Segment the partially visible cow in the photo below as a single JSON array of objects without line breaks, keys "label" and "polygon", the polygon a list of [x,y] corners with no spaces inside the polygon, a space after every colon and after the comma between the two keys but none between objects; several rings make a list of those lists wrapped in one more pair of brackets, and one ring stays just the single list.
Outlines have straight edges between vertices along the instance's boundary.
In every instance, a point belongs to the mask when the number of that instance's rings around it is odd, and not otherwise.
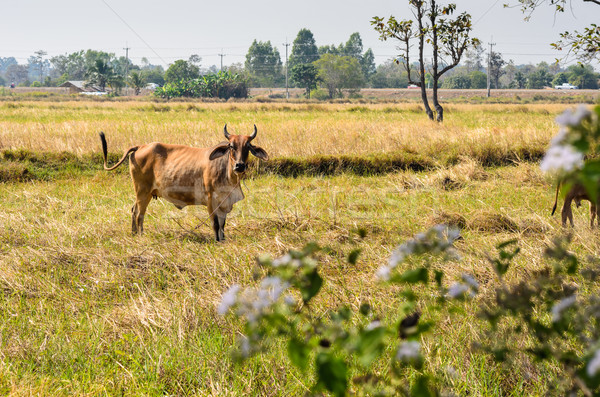
[{"label": "partially visible cow", "polygon": [[[569,220],[572,227],[574,226],[572,207],[572,201],[575,201],[576,207],[579,208],[582,200],[590,201],[590,227],[594,228],[594,221],[598,215],[598,224],[600,227],[600,206],[590,198],[587,191],[584,186],[578,183],[574,183],[566,194],[562,210],[562,227],[566,226],[567,219]],[[560,182],[557,187],[555,201],[552,211],[553,216],[557,207],[557,203],[560,186]]]},{"label": "partially visible cow", "polygon": [[162,197],[180,209],[188,205],[206,205],[212,222],[216,240],[224,240],[224,228],[227,215],[232,209],[234,204],[244,198],[240,185],[241,178],[245,171],[249,153],[263,160],[268,160],[268,155],[264,149],[250,144],[257,135],[256,125],[252,135],[230,135],[225,124],[224,133],[227,142],[223,142],[212,148],[197,148],[180,145],[173,145],[154,142],[149,144],[131,147],[124,154],[117,164],[109,168],[107,164],[107,143],[104,133],[100,132],[105,170],[113,170],[122,164],[129,155],[130,171],[136,196],[136,200],[132,208],[132,233],[143,233],[143,222],[147,207],[152,198]]}]

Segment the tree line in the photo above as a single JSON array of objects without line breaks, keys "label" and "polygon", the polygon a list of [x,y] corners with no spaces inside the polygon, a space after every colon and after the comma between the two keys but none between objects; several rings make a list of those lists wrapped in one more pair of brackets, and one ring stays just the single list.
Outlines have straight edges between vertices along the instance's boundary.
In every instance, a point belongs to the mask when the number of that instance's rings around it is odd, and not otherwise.
[{"label": "tree line", "polygon": [[[286,86],[304,88],[306,97],[333,98],[356,94],[360,88],[405,88],[412,83],[422,84],[411,79],[410,71],[420,68],[420,61],[410,61],[407,52],[376,66],[374,52],[370,48],[365,50],[359,33],[352,33],[347,41],[336,45],[317,46],[313,33],[305,28],[300,30],[292,44],[287,64],[276,46],[269,42],[254,40],[247,51],[244,63],[235,63],[224,68],[223,72],[227,72],[246,85],[246,89],[238,92],[247,92],[247,87],[282,87]],[[224,76],[215,77],[219,69],[215,66],[203,67],[201,56],[192,55],[186,60],[177,60],[166,69],[159,65],[153,65],[144,57],[138,66],[128,58],[111,53],[89,49],[51,57],[44,50],[36,51],[22,66],[14,57],[0,58],[0,87],[12,84],[19,86],[58,86],[69,80],[83,80],[102,89],[108,87],[117,92],[126,85],[131,87],[138,93],[151,82],[156,86],[174,85],[199,79],[204,76],[214,75],[211,81],[222,81]],[[513,60],[505,60],[500,52],[493,52],[487,56],[479,42],[469,42],[455,65],[452,59],[439,57],[437,79],[433,73],[435,59],[424,60],[423,85],[432,89],[435,82],[440,88],[457,89],[486,89],[489,72],[492,88],[518,88],[537,89],[567,83],[583,88],[597,89],[600,75],[590,66],[573,65],[563,69],[556,63],[541,62],[536,65],[516,65]],[[410,27],[402,21],[380,19],[375,27],[384,39],[395,38],[405,43],[401,33],[413,38],[418,36],[413,30],[401,31]],[[470,27],[470,19],[459,21],[460,16],[454,20],[461,22],[463,27]],[[195,91],[181,86],[169,92]],[[453,10],[440,10],[440,15],[450,14]],[[444,30],[438,34],[443,38]]]}]

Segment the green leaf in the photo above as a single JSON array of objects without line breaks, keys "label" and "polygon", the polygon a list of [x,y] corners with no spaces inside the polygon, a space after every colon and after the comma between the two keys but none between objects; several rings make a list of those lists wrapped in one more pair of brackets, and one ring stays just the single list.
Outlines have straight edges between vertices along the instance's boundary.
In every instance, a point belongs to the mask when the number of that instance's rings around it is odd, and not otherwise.
[{"label": "green leaf", "polygon": [[305,274],[305,276],[298,287],[300,289],[304,303],[308,303],[319,291],[323,284],[323,280],[318,273],[317,269],[312,269],[309,273]]},{"label": "green leaf", "polygon": [[372,361],[378,357],[382,352],[385,346],[383,339],[386,333],[386,327],[378,327],[371,330],[364,331],[358,335],[358,340],[356,346],[356,353],[361,364],[366,367],[370,365]]},{"label": "green leaf", "polygon": [[420,375],[415,383],[411,388],[410,395],[414,397],[432,397],[436,395],[430,390],[428,385],[429,381],[428,377],[424,375]]},{"label": "green leaf", "polygon": [[288,355],[292,363],[302,371],[306,370],[310,354],[310,349],[308,345],[295,338],[291,338],[288,343]]},{"label": "green leaf", "polygon": [[401,274],[393,277],[391,279],[392,282],[400,282],[409,283],[413,284],[421,282],[426,284],[428,281],[428,272],[426,268],[422,267],[420,268],[408,270]]},{"label": "green leaf", "polygon": [[359,310],[361,314],[365,316],[369,314],[371,310],[371,306],[367,303],[362,303]]},{"label": "green leaf", "polygon": [[356,249],[352,251],[351,251],[349,255],[348,256],[348,263],[355,265],[357,261],[359,255],[361,251],[361,249]]},{"label": "green leaf", "polygon": [[342,359],[334,357],[328,353],[319,353],[316,359],[317,381],[317,387],[320,388],[324,387],[326,389],[336,396],[345,396],[348,386],[347,371],[347,367]]}]

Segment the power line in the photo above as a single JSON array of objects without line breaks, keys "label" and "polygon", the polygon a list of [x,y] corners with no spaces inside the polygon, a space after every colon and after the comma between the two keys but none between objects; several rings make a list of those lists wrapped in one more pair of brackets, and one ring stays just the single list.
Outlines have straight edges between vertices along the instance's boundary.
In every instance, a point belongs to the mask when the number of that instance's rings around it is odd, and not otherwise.
[{"label": "power line", "polygon": [[139,35],[122,17],[104,0],[100,0],[125,24],[146,46],[157,56],[157,57],[163,61],[163,63],[167,64],[157,52],[143,39],[141,35]]},{"label": "power line", "polygon": [[496,0],[492,5],[492,6],[487,9],[489,10],[487,10],[472,24],[473,26],[475,25],[489,13],[500,0]]}]

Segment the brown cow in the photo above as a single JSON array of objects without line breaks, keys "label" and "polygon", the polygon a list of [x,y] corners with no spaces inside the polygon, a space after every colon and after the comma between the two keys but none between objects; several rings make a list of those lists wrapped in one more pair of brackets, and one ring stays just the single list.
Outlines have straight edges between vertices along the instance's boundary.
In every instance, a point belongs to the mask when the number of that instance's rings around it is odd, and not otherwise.
[{"label": "brown cow", "polygon": [[[598,224],[600,227],[600,206],[591,199],[587,191],[583,185],[578,183],[574,183],[566,194],[562,210],[562,227],[566,226],[567,219],[569,220],[572,227],[574,226],[572,208],[572,201],[574,200],[577,208],[581,207],[581,201],[584,200],[590,201],[590,227],[594,228],[594,221],[598,214]],[[553,216],[557,207],[557,203],[560,186],[560,182],[557,187],[555,201],[552,211]]]},{"label": "brown cow", "polygon": [[104,169],[110,171],[121,165],[129,155],[130,171],[136,196],[136,200],[132,208],[132,233],[143,233],[144,216],[148,205],[152,198],[162,197],[180,209],[188,205],[206,205],[212,222],[216,240],[220,241],[224,239],[224,228],[227,214],[232,210],[234,204],[244,198],[240,185],[241,178],[245,171],[249,153],[263,160],[268,160],[268,155],[265,150],[250,143],[258,133],[255,125],[253,135],[229,135],[225,124],[224,131],[227,142],[223,142],[212,148],[197,148],[180,145],[173,145],[154,142],[149,144],[131,147],[124,154],[117,164],[109,168],[107,164],[107,143],[104,133],[100,131],[104,160]]}]

